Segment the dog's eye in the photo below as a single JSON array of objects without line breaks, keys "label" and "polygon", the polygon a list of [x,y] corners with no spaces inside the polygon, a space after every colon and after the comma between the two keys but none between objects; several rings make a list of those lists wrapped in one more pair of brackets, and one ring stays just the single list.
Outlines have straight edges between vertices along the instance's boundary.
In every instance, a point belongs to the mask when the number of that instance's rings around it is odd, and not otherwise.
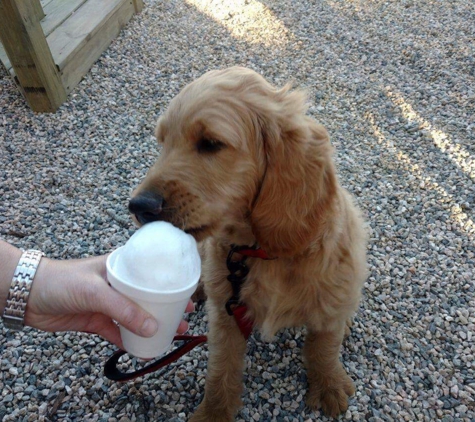
[{"label": "dog's eye", "polygon": [[216,140],[212,139],[202,138],[198,143],[197,147],[199,153],[215,153],[225,148],[226,146],[223,142]]}]

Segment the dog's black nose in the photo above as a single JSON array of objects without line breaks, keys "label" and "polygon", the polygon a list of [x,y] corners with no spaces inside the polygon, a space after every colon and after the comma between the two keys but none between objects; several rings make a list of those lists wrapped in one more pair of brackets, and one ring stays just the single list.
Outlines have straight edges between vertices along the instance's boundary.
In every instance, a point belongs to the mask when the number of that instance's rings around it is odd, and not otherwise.
[{"label": "dog's black nose", "polygon": [[160,215],[161,215],[163,207],[164,201],[163,197],[157,194],[150,192],[144,192],[131,199],[129,203],[128,208],[131,213],[135,215],[140,224],[145,224],[153,221],[157,221],[161,219]]}]

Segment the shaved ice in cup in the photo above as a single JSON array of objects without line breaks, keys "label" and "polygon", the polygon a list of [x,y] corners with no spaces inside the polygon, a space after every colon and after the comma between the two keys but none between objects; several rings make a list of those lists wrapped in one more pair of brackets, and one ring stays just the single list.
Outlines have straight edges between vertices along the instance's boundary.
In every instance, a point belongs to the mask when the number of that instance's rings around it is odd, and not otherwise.
[{"label": "shaved ice in cup", "polygon": [[156,221],[145,225],[136,231],[125,245],[115,250],[107,259],[107,277],[112,287],[135,302],[157,319],[159,327],[157,333],[152,337],[148,338],[140,337],[120,325],[121,335],[124,347],[127,352],[139,358],[153,358],[164,354],[170,347],[189,300],[197,287],[201,272],[201,262],[196,242],[192,236],[166,222]]}]

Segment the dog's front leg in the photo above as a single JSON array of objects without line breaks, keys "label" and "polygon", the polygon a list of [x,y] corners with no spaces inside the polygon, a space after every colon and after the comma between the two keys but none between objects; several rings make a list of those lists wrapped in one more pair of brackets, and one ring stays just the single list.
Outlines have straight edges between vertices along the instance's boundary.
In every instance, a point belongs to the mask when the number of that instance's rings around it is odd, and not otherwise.
[{"label": "dog's front leg", "polygon": [[306,401],[309,407],[316,409],[321,407],[324,413],[329,416],[334,417],[343,412],[348,408],[348,397],[354,394],[354,387],[352,382],[339,359],[341,345],[345,330],[342,323],[341,329],[326,332],[313,330],[309,326],[307,336],[303,350],[305,362],[307,367],[307,373],[309,388]]},{"label": "dog's front leg", "polygon": [[223,305],[215,305],[212,300],[208,299],[209,331],[208,339],[209,349],[209,355],[204,399],[189,422],[225,422],[234,421],[234,417],[241,405],[241,395],[243,387],[243,376],[244,357],[246,349],[246,342],[233,317],[227,314]]}]

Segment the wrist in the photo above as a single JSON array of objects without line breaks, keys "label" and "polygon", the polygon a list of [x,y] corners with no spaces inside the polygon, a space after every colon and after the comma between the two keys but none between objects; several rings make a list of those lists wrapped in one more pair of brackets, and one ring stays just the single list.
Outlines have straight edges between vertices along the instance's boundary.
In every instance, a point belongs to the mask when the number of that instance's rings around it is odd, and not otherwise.
[{"label": "wrist", "polygon": [[55,304],[56,298],[50,294],[51,287],[49,282],[54,281],[54,267],[53,263],[59,262],[48,258],[43,257],[37,269],[34,283],[32,284],[25,316],[25,325],[35,327],[35,316],[48,314],[55,308]]},{"label": "wrist", "polygon": [[0,267],[3,271],[0,271],[0,313],[3,314],[11,283],[17,265],[20,259],[22,254],[21,250],[3,241],[0,241]]}]

